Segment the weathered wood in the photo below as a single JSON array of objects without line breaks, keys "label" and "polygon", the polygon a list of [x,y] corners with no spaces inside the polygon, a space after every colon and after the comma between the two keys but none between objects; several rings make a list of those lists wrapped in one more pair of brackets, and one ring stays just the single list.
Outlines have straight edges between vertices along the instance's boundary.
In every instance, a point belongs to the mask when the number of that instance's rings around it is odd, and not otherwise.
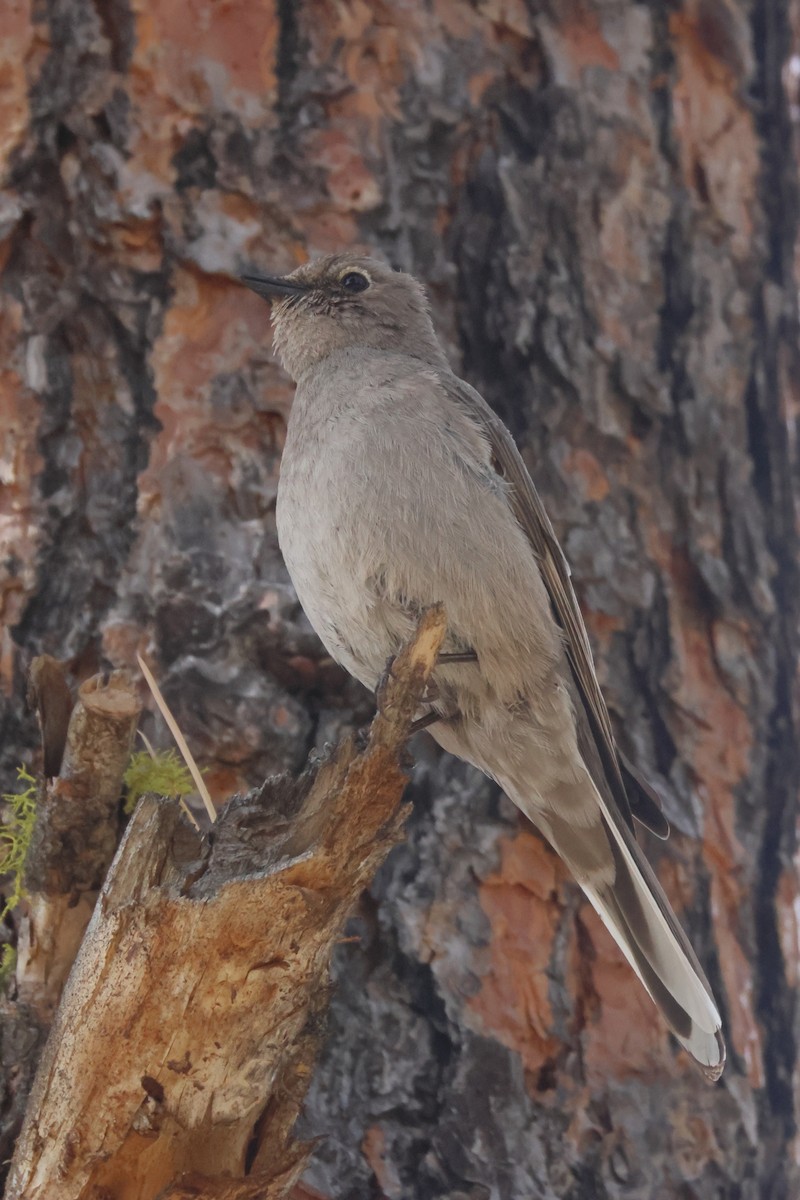
[{"label": "weathered wood", "polygon": [[68,983],[39,1070],[9,1179],[6,1200],[83,1200],[104,1195],[119,1200],[175,1200],[201,1195],[226,1200],[285,1196],[306,1163],[306,1151],[290,1139],[317,1049],[321,1015],[328,1004],[330,956],[354,902],[399,838],[406,813],[400,803],[407,776],[401,761],[409,728],[445,632],[444,611],[436,607],[423,617],[415,641],[393,664],[364,750],[352,736],[299,781],[277,778],[251,796],[234,798],[222,811],[212,836],[204,837],[188,825],[175,803],[153,796],[143,798],[125,832]]}]

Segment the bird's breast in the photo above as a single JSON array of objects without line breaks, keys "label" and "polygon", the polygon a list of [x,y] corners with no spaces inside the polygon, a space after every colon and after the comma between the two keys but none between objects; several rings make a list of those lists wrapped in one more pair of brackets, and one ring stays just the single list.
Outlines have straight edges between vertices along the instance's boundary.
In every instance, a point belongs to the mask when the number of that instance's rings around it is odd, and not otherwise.
[{"label": "bird's breast", "polygon": [[446,605],[451,638],[476,650],[486,682],[511,699],[548,674],[562,651],[538,567],[502,489],[493,486],[489,471],[453,411],[435,408],[435,396],[409,395],[400,387],[376,392],[355,388],[352,403],[305,405],[290,424],[279,486],[277,515],[280,544],[301,603],[328,650],[363,681],[375,684],[389,655],[409,636],[421,609],[438,601]]}]

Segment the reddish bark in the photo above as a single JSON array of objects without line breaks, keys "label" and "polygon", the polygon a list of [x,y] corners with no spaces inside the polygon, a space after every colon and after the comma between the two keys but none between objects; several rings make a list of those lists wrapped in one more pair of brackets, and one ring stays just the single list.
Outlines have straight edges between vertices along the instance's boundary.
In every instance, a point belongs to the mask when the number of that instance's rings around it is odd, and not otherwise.
[{"label": "reddish bark", "polygon": [[[50,0],[43,8],[14,4],[0,44],[2,193],[0,589],[4,776],[35,744],[35,725],[21,704],[26,664],[42,651],[70,659],[78,679],[147,650],[218,795],[304,761],[308,750],[369,713],[371,702],[326,659],[298,609],[277,551],[272,510],[290,386],[271,358],[266,310],[235,279],[247,267],[285,268],[318,251],[364,244],[424,277],[453,363],[477,385],[517,433],[569,556],[619,736],[664,794],[674,836],[649,850],[722,1000],[732,1056],[721,1085],[705,1091],[644,1008],[638,991],[577,894],[490,786],[421,745],[408,843],[392,856],[352,924],[360,940],[341,946],[330,1031],[307,1108],[306,1133],[325,1133],[306,1184],[329,1196],[598,1196],[796,1195],[798,980],[796,825],[800,733],[795,690],[798,628],[797,469],[796,166],[782,71],[792,47],[790,0],[686,0],[681,4],[435,0],[429,4],[265,0],[171,4]],[[4,1045],[7,1098],[25,1047]],[[17,1111],[11,1104],[2,1127],[0,1157],[8,1158]]]}]

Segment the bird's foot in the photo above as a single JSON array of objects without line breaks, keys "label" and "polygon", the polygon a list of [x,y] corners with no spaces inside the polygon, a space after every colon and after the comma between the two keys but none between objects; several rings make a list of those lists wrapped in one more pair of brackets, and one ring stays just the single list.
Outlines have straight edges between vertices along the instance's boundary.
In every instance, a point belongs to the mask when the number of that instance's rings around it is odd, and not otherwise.
[{"label": "bird's foot", "polygon": [[[473,663],[478,661],[477,653],[470,649],[465,651],[440,653],[437,658],[437,666]],[[411,723],[409,732],[410,736],[427,728],[441,720],[448,719],[446,715],[432,709]],[[387,685],[391,679],[395,658],[392,654],[387,660],[375,691],[377,705],[381,706]],[[429,679],[421,700],[422,704],[430,704],[441,697],[439,689],[434,679]]]},{"label": "bird's foot", "polygon": [[[389,656],[375,691],[377,706],[381,707],[386,688],[391,680],[395,656]],[[441,719],[440,714],[432,708],[428,713],[412,722],[409,728],[409,736],[426,728]],[[438,690],[432,680],[428,682],[421,703],[429,703],[438,696]]]},{"label": "bird's foot", "polygon": [[[471,649],[465,651],[440,653],[437,658],[437,665],[453,665],[465,663],[473,663],[478,661],[477,653]],[[376,700],[379,706],[388,683],[392,676],[392,670],[396,656],[392,655],[387,660],[384,668],[375,690]],[[422,703],[429,703],[439,698],[439,690],[432,678],[428,683],[422,699]]]}]

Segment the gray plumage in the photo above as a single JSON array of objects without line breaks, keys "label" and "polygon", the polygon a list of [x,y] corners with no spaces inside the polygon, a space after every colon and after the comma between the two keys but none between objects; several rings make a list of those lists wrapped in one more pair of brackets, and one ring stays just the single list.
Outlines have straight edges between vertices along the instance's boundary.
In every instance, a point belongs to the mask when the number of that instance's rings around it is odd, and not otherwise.
[{"label": "gray plumage", "polygon": [[536,490],[508,431],[476,391],[453,374],[435,335],[422,289],[416,281],[371,259],[338,254],[304,265],[286,277],[248,277],[244,282],[272,300],[276,349],[298,385],[288,428],[278,493],[277,520],[281,549],[304,610],[331,655],[369,688],[375,689],[388,659],[411,634],[422,608],[443,601],[449,622],[445,653],[475,651],[476,661],[438,664],[431,702],[439,718],[429,729],[441,746],[494,778],[562,856],[677,1037],[712,1080],[719,1076],[726,1060],[719,1013],[702,970],[634,836],[632,814],[663,837],[669,831],[656,797],[616,748],[567,566]]}]

